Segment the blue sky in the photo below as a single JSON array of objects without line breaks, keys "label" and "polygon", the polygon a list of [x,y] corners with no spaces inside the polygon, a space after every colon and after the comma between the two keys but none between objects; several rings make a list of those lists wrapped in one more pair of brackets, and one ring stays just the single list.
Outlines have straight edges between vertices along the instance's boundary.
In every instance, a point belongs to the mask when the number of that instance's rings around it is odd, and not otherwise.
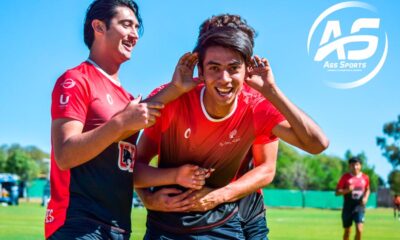
[{"label": "blue sky", "polygon": [[[277,83],[287,96],[314,119],[324,130],[332,142],[326,153],[342,157],[348,148],[355,153],[364,151],[377,172],[385,179],[392,168],[376,146],[376,136],[381,136],[383,123],[395,120],[400,113],[400,84],[396,73],[400,65],[400,31],[398,25],[400,18],[398,11],[400,4],[396,1],[362,1],[375,7],[377,11],[373,13],[360,9],[343,10],[332,16],[341,21],[343,35],[347,34],[355,16],[380,17],[379,33],[371,31],[366,34],[387,33],[389,45],[387,57],[384,65],[378,74],[366,84],[356,88],[343,90],[327,86],[324,81],[333,75],[323,71],[307,52],[307,39],[311,26],[319,15],[331,6],[341,2],[333,0],[320,1],[316,0],[297,1],[293,0],[269,1],[195,0],[191,1],[177,0],[162,1],[152,0],[138,0],[144,23],[144,34],[135,48],[131,60],[121,67],[120,78],[124,87],[134,95],[146,95],[157,86],[170,80],[177,60],[181,55],[194,47],[199,25],[207,18],[213,15],[224,13],[240,14],[257,30],[258,36],[255,41],[255,53],[267,57],[270,61]],[[1,87],[0,92],[0,144],[19,143],[23,145],[35,145],[46,151],[50,151],[50,108],[51,92],[55,81],[66,69],[74,67],[87,58],[88,52],[83,42],[83,24],[85,12],[91,0],[77,0],[59,1],[41,0],[39,1],[4,1],[0,9],[0,27],[1,31],[0,46]],[[316,53],[324,25],[314,35],[311,54]],[[380,38],[377,53],[381,57],[384,39]],[[371,57],[369,64],[376,64],[377,60]],[[348,79],[354,75],[345,75]]]}]

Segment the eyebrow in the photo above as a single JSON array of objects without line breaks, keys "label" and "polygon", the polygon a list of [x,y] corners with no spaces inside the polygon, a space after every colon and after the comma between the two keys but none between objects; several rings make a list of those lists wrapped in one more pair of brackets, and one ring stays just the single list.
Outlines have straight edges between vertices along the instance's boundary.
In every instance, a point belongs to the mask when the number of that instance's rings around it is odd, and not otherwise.
[{"label": "eyebrow", "polygon": [[[227,65],[229,66],[234,65],[238,65],[242,64],[242,61],[234,60]],[[207,62],[206,65],[220,65],[218,66],[222,65],[221,63],[213,61],[214,60],[211,60]]]}]

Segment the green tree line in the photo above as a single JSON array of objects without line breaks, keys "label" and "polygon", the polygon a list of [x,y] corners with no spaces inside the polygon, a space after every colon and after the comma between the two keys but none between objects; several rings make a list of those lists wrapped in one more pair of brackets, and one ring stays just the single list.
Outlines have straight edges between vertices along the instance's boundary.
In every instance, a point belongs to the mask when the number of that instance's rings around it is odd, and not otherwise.
[{"label": "green tree line", "polygon": [[18,144],[12,144],[11,146],[5,145],[0,146],[0,172],[12,173],[18,175],[22,181],[26,182],[42,176],[47,176],[49,170],[48,165],[44,160],[49,158],[49,154],[34,146],[30,146],[24,147]]},{"label": "green tree line", "polygon": [[292,147],[280,141],[278,156],[276,175],[273,182],[267,188],[314,190],[335,190],[340,177],[345,173],[349,171],[347,159],[353,156],[357,156],[361,158],[363,162],[362,167],[363,167],[362,171],[370,177],[371,191],[376,191],[380,185],[384,185],[384,180],[377,175],[373,167],[368,165],[367,158],[364,153],[356,154],[354,155],[349,149],[345,154],[344,158],[322,154],[316,155],[302,154],[300,153]]}]

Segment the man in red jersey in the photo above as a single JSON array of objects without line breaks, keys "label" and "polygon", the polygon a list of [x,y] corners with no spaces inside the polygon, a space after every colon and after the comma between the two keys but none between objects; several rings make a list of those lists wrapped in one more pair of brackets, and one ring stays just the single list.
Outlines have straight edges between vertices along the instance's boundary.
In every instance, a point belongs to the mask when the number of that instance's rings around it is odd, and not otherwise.
[{"label": "man in red jersey", "polygon": [[[131,53],[139,38],[138,32],[141,27],[141,20],[136,3],[130,0],[96,0],[88,7],[84,28],[84,40],[90,51],[89,58],[78,66],[67,71],[56,81],[53,92],[51,112],[52,116],[51,138],[52,142],[51,163],[51,198],[47,209],[45,223],[45,237],[49,239],[129,239],[131,228],[130,216],[133,193],[133,173],[135,169],[135,183],[139,186],[150,186],[168,184],[179,184],[189,188],[200,188],[204,183],[205,172],[193,165],[185,165],[177,169],[154,169],[138,164],[134,165],[137,153],[135,145],[139,130],[152,125],[160,114],[159,110],[168,102],[197,85],[192,79],[192,70],[197,60],[197,55],[185,54],[178,64],[177,71],[169,87],[145,102],[141,102],[140,98],[134,99],[122,86],[118,77],[119,69],[122,63],[130,59]],[[189,78],[184,77],[188,73]]]},{"label": "man in red jersey", "polygon": [[393,203],[394,217],[396,220],[396,214],[397,212],[397,217],[400,221],[400,195],[396,194],[395,194],[393,198]]},{"label": "man in red jersey", "polygon": [[[310,153],[319,153],[327,147],[328,141],[318,126],[305,114],[285,97],[276,84],[267,60],[253,55],[253,38],[239,28],[226,26],[212,29],[200,36],[195,51],[199,56],[199,77],[204,83],[170,103],[162,110],[163,118],[152,127],[145,130],[138,145],[139,153],[138,160],[146,162],[158,153],[160,168],[177,166],[187,163],[197,164],[203,167],[216,169],[214,173],[207,181],[207,187],[192,193],[185,199],[192,199],[191,206],[177,206],[176,211],[186,211],[182,213],[148,210],[146,239],[245,239],[238,215],[237,200],[255,191],[272,180],[265,177],[271,172],[269,166],[265,161],[265,145],[279,137],[288,142]],[[260,164],[233,182],[235,176],[252,146],[254,159]],[[158,194],[139,191],[144,199],[149,195]]]},{"label": "man in red jersey", "polygon": [[336,195],[344,195],[344,200],[342,212],[342,220],[344,231],[343,239],[348,240],[350,236],[351,228],[353,220],[356,225],[356,232],[355,239],[360,240],[363,229],[364,218],[365,214],[365,206],[368,200],[370,192],[369,181],[369,177],[361,172],[362,166],[361,161],[358,157],[354,157],[349,159],[349,164],[350,172],[343,175],[339,181],[336,190]]}]

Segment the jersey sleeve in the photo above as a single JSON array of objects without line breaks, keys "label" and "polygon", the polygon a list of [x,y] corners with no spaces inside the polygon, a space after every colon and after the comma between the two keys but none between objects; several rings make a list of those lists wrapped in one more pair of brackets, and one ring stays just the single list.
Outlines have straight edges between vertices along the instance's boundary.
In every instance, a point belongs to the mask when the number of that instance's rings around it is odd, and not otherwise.
[{"label": "jersey sleeve", "polygon": [[51,108],[52,120],[63,118],[69,118],[77,120],[83,123],[85,122],[89,103],[89,89],[87,81],[84,80],[84,76],[82,74],[75,72],[69,71],[64,74],[56,81],[52,94],[52,103]]},{"label": "jersey sleeve", "polygon": [[368,175],[365,175],[364,174],[366,183],[365,187],[366,189],[370,189],[370,180]]},{"label": "jersey sleeve", "polygon": [[273,136],[272,130],[276,125],[285,120],[285,118],[267,99],[263,98],[256,103],[253,111],[256,140],[255,140],[254,144],[262,144],[272,142],[278,139],[274,134]]},{"label": "jersey sleeve", "polygon": [[344,189],[346,184],[346,178],[344,174],[340,179],[336,187],[336,189]]}]

